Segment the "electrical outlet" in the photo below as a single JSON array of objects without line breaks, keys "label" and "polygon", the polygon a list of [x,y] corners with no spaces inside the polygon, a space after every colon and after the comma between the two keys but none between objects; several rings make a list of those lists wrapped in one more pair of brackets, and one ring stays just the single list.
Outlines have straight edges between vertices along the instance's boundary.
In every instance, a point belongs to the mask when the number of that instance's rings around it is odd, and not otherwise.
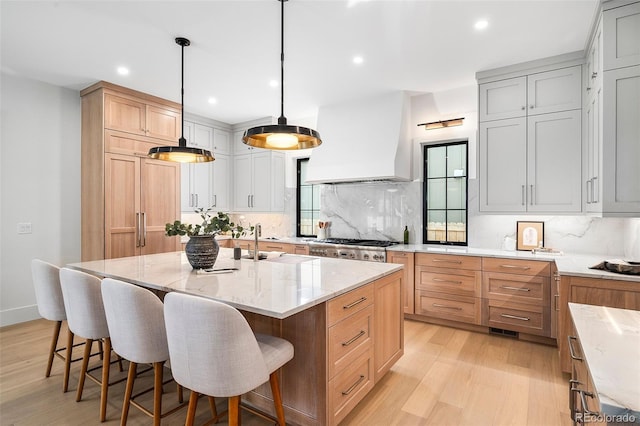
[{"label": "electrical outlet", "polygon": [[17,233],[20,234],[31,234],[32,232],[32,224],[30,223],[18,223],[17,228]]}]

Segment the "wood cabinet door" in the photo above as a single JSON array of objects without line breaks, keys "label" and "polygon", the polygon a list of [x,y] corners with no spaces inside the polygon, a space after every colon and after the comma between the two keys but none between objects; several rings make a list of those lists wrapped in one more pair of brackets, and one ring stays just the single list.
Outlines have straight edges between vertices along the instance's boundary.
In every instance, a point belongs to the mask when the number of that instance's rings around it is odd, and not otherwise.
[{"label": "wood cabinet door", "polygon": [[146,136],[172,141],[174,142],[178,140],[181,134],[181,113],[175,110],[148,105],[146,108]]},{"label": "wood cabinet door", "polygon": [[139,254],[139,232],[141,220],[140,213],[140,161],[139,157],[116,154],[105,154],[105,259],[133,256]]},{"label": "wood cabinet door", "polygon": [[479,148],[480,184],[480,211],[487,212],[521,212],[526,211],[526,195],[527,123],[526,118],[519,118],[480,123]]},{"label": "wood cabinet door", "polygon": [[403,307],[404,313],[413,314],[415,311],[415,306],[414,302],[415,298],[414,267],[414,253],[410,252],[387,252],[387,263],[394,263],[404,265],[403,274]]},{"label": "wood cabinet door", "polygon": [[117,130],[140,135],[145,135],[146,123],[146,104],[129,99],[106,94],[104,99],[105,104],[104,108],[105,128],[108,129]]},{"label": "wood cabinet door", "polygon": [[403,317],[402,282],[402,272],[398,271],[375,282],[374,298],[374,375],[376,383],[404,353]]},{"label": "wood cabinet door", "polygon": [[180,249],[180,242],[179,237],[165,237],[165,224],[171,222],[180,217],[180,164],[171,162],[155,160],[145,158],[141,160],[140,183],[140,196],[141,234],[140,238],[141,254],[149,254],[176,251]]},{"label": "wood cabinet door", "polygon": [[528,108],[527,112],[529,116],[569,110],[580,109],[582,102],[581,80],[582,75],[581,66],[577,66],[528,75],[527,80],[527,94]]},{"label": "wood cabinet door", "polygon": [[526,115],[527,95],[527,78],[524,76],[494,82],[481,84],[479,88],[480,112],[480,122],[527,116]]},{"label": "wood cabinet door", "polygon": [[528,118],[527,165],[527,210],[533,212],[580,212],[582,208],[581,166],[582,162],[580,153],[582,148],[581,135],[581,110],[576,110],[567,111],[533,116]]}]

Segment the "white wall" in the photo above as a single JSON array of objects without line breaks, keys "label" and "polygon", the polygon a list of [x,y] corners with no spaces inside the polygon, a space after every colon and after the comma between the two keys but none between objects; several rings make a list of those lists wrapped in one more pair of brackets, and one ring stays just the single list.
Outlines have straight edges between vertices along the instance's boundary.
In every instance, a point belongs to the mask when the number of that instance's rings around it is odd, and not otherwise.
[{"label": "white wall", "polygon": [[[60,265],[80,261],[80,100],[78,92],[2,73],[0,77],[0,242],[0,326],[6,325],[38,318],[30,268],[31,259],[38,258]],[[32,234],[17,234],[17,223],[32,223]]]}]

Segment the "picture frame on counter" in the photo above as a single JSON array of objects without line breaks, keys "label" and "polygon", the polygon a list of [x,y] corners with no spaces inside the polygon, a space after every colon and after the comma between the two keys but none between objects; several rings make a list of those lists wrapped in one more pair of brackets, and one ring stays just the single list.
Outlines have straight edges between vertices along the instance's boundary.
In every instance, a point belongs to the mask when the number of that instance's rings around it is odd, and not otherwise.
[{"label": "picture frame on counter", "polygon": [[544,247],[544,222],[521,221],[517,221],[517,236],[516,249],[522,251],[529,251],[538,248]]}]

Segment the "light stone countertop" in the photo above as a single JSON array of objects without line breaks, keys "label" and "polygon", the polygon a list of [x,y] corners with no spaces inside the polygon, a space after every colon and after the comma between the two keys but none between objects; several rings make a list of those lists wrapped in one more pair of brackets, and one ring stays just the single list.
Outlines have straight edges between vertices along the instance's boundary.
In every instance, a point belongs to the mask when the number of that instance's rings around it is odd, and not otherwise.
[{"label": "light stone countertop", "polygon": [[256,262],[250,259],[233,260],[233,249],[221,248],[213,269],[239,268],[228,273],[198,273],[191,268],[184,252],[175,252],[75,263],[66,266],[104,277],[111,277],[161,291],[177,291],[213,299],[227,303],[239,309],[280,319],[287,317],[402,269],[402,265],[395,264],[336,259],[297,255],[284,255]]},{"label": "light stone countertop", "polygon": [[597,306],[569,303],[569,307],[583,351],[583,355],[594,383],[594,387],[600,400],[602,414],[613,416],[628,414],[635,417],[635,422],[640,422],[640,311],[629,310]]},{"label": "light stone countertop", "polygon": [[535,254],[530,251],[513,251],[494,249],[475,248],[459,246],[446,246],[422,244],[399,244],[387,248],[387,251],[395,251],[404,252],[445,254],[475,256],[507,258],[515,259],[549,261],[555,261],[558,272],[562,275],[580,276],[589,278],[610,279],[636,282],[640,283],[640,275],[632,275],[616,273],[603,270],[593,269],[589,267],[596,265],[605,260],[610,260],[615,258],[614,256],[598,255],[588,255],[561,253],[561,254],[538,253]]}]

